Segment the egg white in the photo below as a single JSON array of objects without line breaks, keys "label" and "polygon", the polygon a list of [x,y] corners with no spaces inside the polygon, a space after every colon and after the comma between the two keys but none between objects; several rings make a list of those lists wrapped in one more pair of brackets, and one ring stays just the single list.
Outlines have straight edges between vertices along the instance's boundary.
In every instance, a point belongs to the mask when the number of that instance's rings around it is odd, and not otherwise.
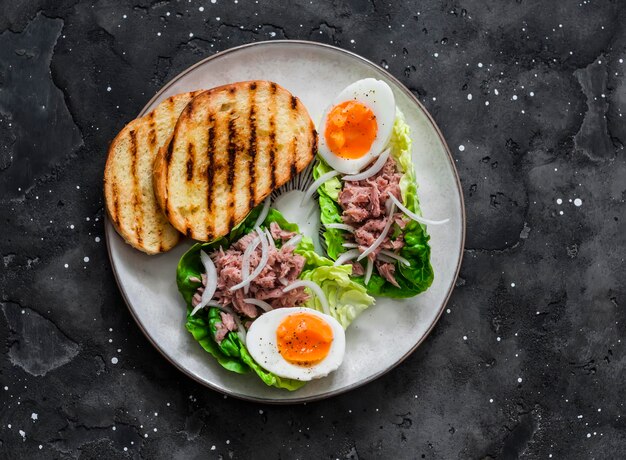
[{"label": "egg white", "polygon": [[[386,82],[372,78],[366,78],[353,83],[343,90],[326,110],[323,115],[320,126],[319,145],[318,149],[319,153],[332,168],[344,174],[356,174],[375,159],[386,148],[392,134],[396,111],[395,99],[392,90]],[[327,119],[329,113],[333,107],[343,102],[353,100],[363,104],[371,110],[376,118],[378,127],[377,134],[368,152],[359,159],[348,159],[342,158],[332,152],[326,143],[325,134]]]},{"label": "egg white", "polygon": [[[250,354],[257,363],[266,370],[280,377],[303,381],[308,381],[326,376],[331,372],[337,369],[342,363],[345,351],[345,332],[339,322],[332,317],[312,309],[301,307],[285,308],[275,309],[263,314],[254,321],[247,332],[246,346]],[[280,353],[277,345],[276,332],[281,322],[288,316],[300,313],[304,313],[322,318],[332,328],[333,338],[328,354],[321,362],[307,367],[296,365],[285,360]]]}]

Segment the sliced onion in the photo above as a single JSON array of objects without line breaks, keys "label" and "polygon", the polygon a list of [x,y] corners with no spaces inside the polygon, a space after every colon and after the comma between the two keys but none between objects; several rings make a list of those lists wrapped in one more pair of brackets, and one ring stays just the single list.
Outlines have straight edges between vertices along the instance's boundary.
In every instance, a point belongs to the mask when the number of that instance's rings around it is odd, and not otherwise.
[{"label": "sliced onion", "polygon": [[378,238],[359,256],[357,260],[361,260],[366,257],[380,246],[384,240],[388,233],[394,220],[394,215],[395,207],[392,203],[390,208],[386,224]]},{"label": "sliced onion", "polygon": [[283,289],[283,292],[288,292],[299,287],[304,287],[308,288],[316,295],[319,300],[321,304],[325,314],[330,315],[330,309],[328,301],[324,293],[319,285],[313,282],[309,281],[297,281],[292,283],[288,286]]},{"label": "sliced onion", "polygon": [[290,245],[296,246],[299,244],[303,237],[303,235],[301,234],[297,234],[286,242],[283,246],[283,247],[288,246],[292,246]]},{"label": "sliced onion", "polygon": [[270,247],[273,247],[271,248],[276,249],[274,238],[273,238],[269,229],[267,228],[265,228],[264,232],[267,237]]},{"label": "sliced onion", "polygon": [[247,298],[242,301],[248,304],[254,305],[260,308],[266,312],[273,310],[273,307],[268,303],[262,300],[251,298]]},{"label": "sliced onion", "polygon": [[205,269],[206,276],[207,280],[205,288],[203,292],[201,302],[192,310],[191,317],[198,311],[206,306],[212,298],[217,288],[217,274],[215,265],[209,256],[202,249],[200,252],[201,261]]},{"label": "sliced onion", "polygon": [[380,155],[376,161],[371,167],[364,171],[358,174],[352,175],[346,175],[342,177],[342,180],[347,181],[357,181],[364,180],[374,175],[380,171],[383,167],[387,160],[390,154],[391,150],[390,148],[380,154]]},{"label": "sliced onion", "polygon": [[433,220],[421,217],[411,211],[402,204],[393,194],[389,194],[389,197],[400,210],[406,215],[413,220],[419,223],[427,225],[438,225],[447,223],[449,221],[449,217],[443,220]]},{"label": "sliced onion", "polygon": [[271,196],[268,196],[265,200],[263,206],[263,207],[254,225],[255,228],[261,225],[265,220],[269,212],[270,205],[271,203]]},{"label": "sliced onion", "polygon": [[336,260],[333,265],[336,266],[344,265],[345,263],[358,257],[360,253],[361,252],[357,249],[352,249],[350,250],[345,252],[340,255]]},{"label": "sliced onion", "polygon": [[401,263],[406,266],[410,266],[410,264],[409,260],[391,251],[384,249],[380,250],[380,254],[382,254]]},{"label": "sliced onion", "polygon": [[255,228],[260,239],[261,247],[262,254],[259,263],[253,272],[239,283],[231,287],[229,291],[234,291],[241,288],[249,285],[251,281],[255,279],[261,272],[267,263],[269,258],[269,244],[267,240],[264,232],[258,227]]},{"label": "sliced onion", "polygon": [[367,286],[371,278],[373,269],[373,264],[372,260],[368,258],[367,263],[367,265],[364,280],[364,284]]},{"label": "sliced onion", "polygon": [[279,277],[278,280],[283,286],[287,286],[289,283],[288,279],[285,277]]},{"label": "sliced onion", "polygon": [[332,223],[328,224],[323,224],[326,228],[344,230],[354,234],[355,228],[349,225],[340,223]]},{"label": "sliced onion", "polygon": [[359,245],[356,243],[344,243],[341,245],[345,248],[349,248],[350,249],[354,248],[358,248]]},{"label": "sliced onion", "polygon": [[320,176],[317,180],[314,181],[311,185],[306,191],[301,201],[301,206],[305,204],[305,202],[312,197],[315,192],[322,184],[336,176],[340,174],[338,171],[333,170]]},{"label": "sliced onion", "polygon": [[[242,265],[241,269],[242,273],[242,279],[246,279],[249,275],[250,264],[249,262],[252,252],[257,248],[261,241],[259,237],[257,237],[250,243],[244,252],[242,259]],[[244,291],[247,295],[249,288],[249,284],[244,287]]]},{"label": "sliced onion", "polygon": [[194,316],[198,311],[204,307],[208,306],[211,307],[217,307],[221,309],[221,305],[216,301],[212,300],[209,300],[205,305],[199,304],[194,308],[190,314],[190,316]]},{"label": "sliced onion", "polygon": [[233,318],[237,326],[238,330],[238,335],[242,343],[246,346],[246,330],[241,321],[238,314],[233,311],[230,307],[226,306],[220,306],[219,308],[226,313],[230,314]]},{"label": "sliced onion", "polygon": [[397,261],[397,260],[383,254],[379,253],[376,258],[378,260],[389,263],[395,264]]}]

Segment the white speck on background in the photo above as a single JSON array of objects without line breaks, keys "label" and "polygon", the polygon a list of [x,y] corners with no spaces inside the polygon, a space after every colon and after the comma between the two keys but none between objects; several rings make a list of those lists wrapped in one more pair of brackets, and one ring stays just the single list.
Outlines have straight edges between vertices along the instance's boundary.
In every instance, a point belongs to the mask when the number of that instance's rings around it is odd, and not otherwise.
[{"label": "white speck on background", "polygon": [[89,260],[90,260],[88,256],[85,256],[83,260],[84,260],[85,263],[89,262]]},{"label": "white speck on background", "polygon": [[556,201],[557,204],[560,205],[562,204],[563,200],[560,198],[559,197]]},{"label": "white speck on background", "polygon": [[197,9],[201,12],[205,11],[204,10],[204,7],[202,6],[201,6]]},{"label": "white speck on background", "polygon": [[438,53],[434,53],[434,57],[436,58],[440,55]]},{"label": "white speck on background", "polygon": [[65,265],[64,263],[64,267],[67,268],[70,266],[66,263]]},{"label": "white speck on background", "polygon": [[5,386],[4,389],[6,391],[8,391],[9,387],[8,389],[8,386]]},{"label": "white speck on background", "polygon": [[498,89],[494,89],[494,93],[496,96],[500,94],[499,93]]},{"label": "white speck on background", "polygon": [[112,359],[111,357],[111,362],[112,364],[116,364],[118,363],[118,359],[117,357],[113,357]]},{"label": "white speck on background", "polygon": [[473,97],[471,93],[467,95],[467,99],[470,100],[472,100],[472,96]]},{"label": "white speck on background", "polygon": [[522,383],[522,378],[520,377],[518,377],[517,381],[519,382],[517,383]]},{"label": "white speck on background", "polygon": [[212,451],[216,450],[216,446],[214,445],[212,445],[211,448]]},{"label": "white speck on background", "polygon": [[517,95],[513,95],[512,98],[512,100],[517,100],[518,99]]},{"label": "white speck on background", "polygon": [[515,287],[516,285],[513,281],[511,284],[511,287]]},{"label": "white speck on background", "polygon": [[562,215],[565,213],[563,211],[559,211],[559,214]]},{"label": "white speck on background", "polygon": [[534,97],[534,92],[531,91],[529,94],[531,97]]},{"label": "white speck on background", "polygon": [[463,336],[463,340],[466,341],[467,340],[467,336]]},{"label": "white speck on background", "polygon": [[458,149],[460,150],[458,151],[462,151],[461,152],[465,150],[465,146],[463,145],[459,145]]},{"label": "white speck on background", "polygon": [[489,402],[492,403],[493,403],[493,399],[490,399]]},{"label": "white speck on background", "polygon": [[112,89],[109,85],[107,88],[107,92],[111,92]]},{"label": "white speck on background", "polygon": [[95,242],[97,242],[97,243],[101,241],[100,237],[96,236],[95,238]]},{"label": "white speck on background", "polygon": [[484,65],[480,62],[477,64],[479,68],[482,68],[483,66]]},{"label": "white speck on background", "polygon": [[497,337],[497,341],[500,342],[501,340],[501,338],[499,337]]},{"label": "white speck on background", "polygon": [[[26,434],[23,430],[19,430],[19,434],[22,436],[23,440],[24,442],[25,440]],[[590,436],[589,434],[588,437]]]},{"label": "white speck on background", "polygon": [[31,419],[34,421],[36,421],[38,418],[38,414],[33,412],[31,415]]},{"label": "white speck on background", "polygon": [[580,207],[582,204],[582,200],[580,198],[576,198],[574,201],[574,205],[578,207]]}]

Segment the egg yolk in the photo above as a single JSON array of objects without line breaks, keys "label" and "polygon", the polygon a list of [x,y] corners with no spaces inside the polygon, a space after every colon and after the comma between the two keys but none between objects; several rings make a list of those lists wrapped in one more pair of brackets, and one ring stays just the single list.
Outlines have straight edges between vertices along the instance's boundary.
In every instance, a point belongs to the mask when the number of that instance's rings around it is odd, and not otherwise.
[{"label": "egg yolk", "polygon": [[278,351],[285,360],[294,364],[304,366],[314,364],[321,361],[328,355],[333,339],[333,333],[331,328],[323,319],[318,316],[306,313],[297,313],[286,317],[279,325],[276,332]]},{"label": "egg yolk", "polygon": [[333,153],[343,158],[350,159],[362,158],[370,149],[376,137],[378,129],[376,118],[372,110],[360,102],[354,101],[345,101],[333,107],[327,117],[325,131],[325,136],[326,144]]}]

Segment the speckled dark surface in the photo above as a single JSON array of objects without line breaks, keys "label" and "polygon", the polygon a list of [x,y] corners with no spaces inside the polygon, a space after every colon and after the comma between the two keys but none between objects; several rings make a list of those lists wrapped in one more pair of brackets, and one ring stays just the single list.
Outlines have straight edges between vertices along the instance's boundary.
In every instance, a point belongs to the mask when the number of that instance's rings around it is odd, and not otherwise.
[{"label": "speckled dark surface", "polygon": [[[622,116],[626,109],[626,4],[618,1],[472,1],[382,2],[378,0],[319,2],[297,1],[290,7],[265,0],[205,3],[183,1],[82,3],[33,0],[0,2],[0,310],[0,458],[284,458],[621,458],[626,450],[625,255],[626,125]],[[417,94],[437,121],[449,143],[462,180],[467,210],[467,238],[463,267],[448,309],[429,338],[405,363],[372,384],[327,401],[287,407],[264,406],[226,398],[186,378],[155,351],[135,325],[116,287],[103,238],[102,173],[108,142],[167,80],[204,57],[247,42],[281,38],[318,40],[352,50],[387,68]]]}]

